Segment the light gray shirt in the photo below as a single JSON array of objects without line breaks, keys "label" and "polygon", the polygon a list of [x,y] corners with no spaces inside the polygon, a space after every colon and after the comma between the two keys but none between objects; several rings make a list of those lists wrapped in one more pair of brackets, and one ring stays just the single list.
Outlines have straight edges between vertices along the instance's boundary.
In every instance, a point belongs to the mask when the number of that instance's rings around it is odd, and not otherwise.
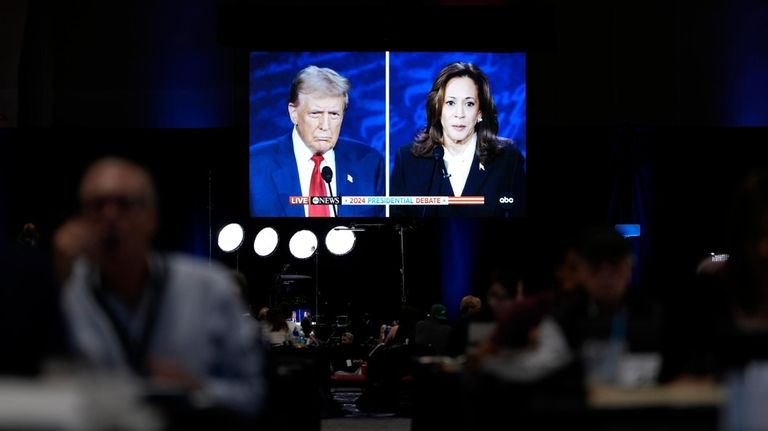
[{"label": "light gray shirt", "polygon": [[[203,392],[213,403],[246,413],[257,414],[263,405],[265,394],[262,354],[256,322],[242,318],[245,308],[233,279],[225,268],[197,259],[180,255],[155,256],[153,262],[163,261],[165,270],[164,289],[147,351],[150,358],[173,362],[203,382]],[[93,294],[94,278],[98,279],[96,267],[82,258],[76,265],[70,278],[65,285],[62,297],[64,313],[70,328],[73,349],[93,371],[131,373],[131,368],[113,325]],[[143,327],[146,311],[142,300],[133,314],[124,309],[115,314],[122,325],[128,328],[133,338],[138,328]],[[108,302],[113,303],[116,299],[113,295]]]}]

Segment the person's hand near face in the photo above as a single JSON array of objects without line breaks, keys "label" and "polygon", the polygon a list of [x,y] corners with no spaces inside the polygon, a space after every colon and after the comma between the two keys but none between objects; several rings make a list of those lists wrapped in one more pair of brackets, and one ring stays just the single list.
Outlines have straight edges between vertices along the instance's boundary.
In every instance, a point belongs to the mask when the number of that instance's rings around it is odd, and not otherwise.
[{"label": "person's hand near face", "polygon": [[157,227],[157,216],[151,182],[145,175],[131,165],[124,163],[107,161],[91,169],[84,178],[80,192],[83,220],[89,225],[95,241],[93,258],[103,264],[122,264],[127,260],[136,261],[143,259],[149,248]]},{"label": "person's hand near face", "polygon": [[69,277],[74,263],[80,256],[93,256],[95,248],[94,236],[91,228],[88,222],[82,217],[75,217],[66,221],[63,225],[59,227],[54,235],[53,242],[54,262],[59,280],[64,281]]}]

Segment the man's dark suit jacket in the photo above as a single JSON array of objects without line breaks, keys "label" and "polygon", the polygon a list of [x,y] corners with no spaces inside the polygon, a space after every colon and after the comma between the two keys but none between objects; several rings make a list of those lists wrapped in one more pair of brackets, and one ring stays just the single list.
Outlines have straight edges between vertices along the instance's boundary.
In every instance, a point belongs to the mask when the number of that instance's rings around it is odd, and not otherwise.
[{"label": "man's dark suit jacket", "polygon": [[[289,196],[302,196],[298,170],[293,149],[292,134],[269,141],[250,145],[250,208],[251,216],[266,217],[305,217],[303,205],[290,205]],[[385,192],[384,167],[383,157],[375,150],[364,144],[349,139],[339,138],[334,149],[336,169],[334,173],[337,190],[333,190],[334,194],[340,196],[383,196]],[[338,217],[365,217],[384,216],[384,206],[346,206],[342,205],[338,207]]]},{"label": "man's dark suit jacket", "polygon": [[[506,145],[496,157],[481,168],[478,156],[474,156],[471,168],[461,196],[485,196],[485,204],[480,206],[468,205],[434,206],[390,206],[390,215],[395,216],[419,217],[424,216],[510,217],[525,216],[526,186],[522,155],[513,145]],[[433,157],[417,157],[411,151],[411,144],[400,148],[396,156],[395,165],[390,181],[390,196],[455,196],[449,179],[443,177],[439,163]],[[515,202],[502,205],[498,200],[503,196],[512,197]]]}]

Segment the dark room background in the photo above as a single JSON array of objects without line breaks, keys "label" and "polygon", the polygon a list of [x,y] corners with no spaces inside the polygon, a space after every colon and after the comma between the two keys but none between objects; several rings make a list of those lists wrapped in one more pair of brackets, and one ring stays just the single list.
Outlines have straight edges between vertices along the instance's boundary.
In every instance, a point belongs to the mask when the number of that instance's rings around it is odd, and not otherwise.
[{"label": "dark room background", "polygon": [[[397,226],[406,226],[406,284],[410,301],[423,308],[445,300],[452,313],[463,293],[482,290],[484,277],[493,266],[522,266],[535,286],[548,283],[543,274],[552,262],[552,251],[577,226],[596,223],[638,223],[643,231],[635,240],[640,288],[662,297],[687,281],[700,258],[725,249],[723,225],[731,188],[742,174],[761,165],[761,147],[768,135],[762,128],[735,128],[768,124],[767,38],[768,3],[755,1],[690,7],[683,1],[602,6],[581,3],[549,2],[537,8],[522,2],[465,11],[460,7],[440,9],[428,4],[412,10],[401,34],[373,25],[364,30],[358,23],[324,46],[316,39],[299,48],[285,36],[268,34],[256,25],[243,29],[243,18],[265,19],[245,13],[238,19],[229,19],[235,9],[249,11],[248,2],[159,0],[117,5],[93,1],[68,2],[12,0],[0,7],[9,49],[2,51],[2,88],[0,206],[1,239],[11,243],[26,221],[37,224],[45,246],[58,225],[75,212],[78,177],[91,160],[105,154],[127,155],[147,165],[156,176],[161,200],[162,227],[157,246],[218,260],[247,274],[254,304],[268,299],[277,270],[289,262],[297,273],[314,274],[315,262],[289,259],[285,244],[292,233],[306,226],[323,239],[331,221],[250,219],[247,214],[248,50],[323,50],[426,49],[418,41],[438,27],[441,18],[482,13],[492,25],[480,38],[453,41],[459,50],[527,51],[527,163],[530,214],[525,221],[431,220],[389,220],[358,234],[356,248],[347,256],[335,257],[324,251],[317,260],[324,306],[331,314],[366,309],[389,318],[400,304],[400,245]],[[246,242],[237,255],[225,255],[214,248],[217,229],[234,220],[246,226]],[[259,228],[274,225],[282,235],[278,252],[268,259],[257,258],[249,243]],[[309,12],[296,14],[296,28],[309,21]],[[453,49],[446,39],[428,49]],[[499,24],[506,20],[520,24],[511,30]],[[394,13],[390,6],[379,6],[384,17]]]}]

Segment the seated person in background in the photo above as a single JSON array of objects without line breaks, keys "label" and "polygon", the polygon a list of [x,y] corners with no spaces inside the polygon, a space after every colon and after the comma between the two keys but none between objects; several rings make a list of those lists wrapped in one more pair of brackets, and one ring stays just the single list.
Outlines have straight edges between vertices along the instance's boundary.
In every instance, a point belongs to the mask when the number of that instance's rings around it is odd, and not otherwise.
[{"label": "seated person in background", "polygon": [[768,330],[768,171],[762,171],[750,175],[742,181],[734,199],[731,211],[729,247],[730,255],[726,264],[722,267],[723,277],[728,286],[728,303],[734,326],[742,331],[757,330]]},{"label": "seated person in background", "polygon": [[749,345],[736,340],[745,341],[752,336],[768,333],[768,221],[768,171],[759,171],[747,175],[738,185],[732,198],[726,229],[728,236],[728,254],[708,257],[697,267],[695,283],[683,287],[667,315],[664,378],[671,380],[711,380],[722,377],[722,373],[729,368],[740,367],[753,358],[768,357],[765,350],[756,348],[766,343],[757,340]]},{"label": "seated person in background", "polygon": [[398,345],[405,345],[414,343],[414,336],[415,326],[419,316],[418,310],[411,306],[406,305],[402,307],[399,318],[390,330],[383,343],[388,347]]},{"label": "seated person in background", "polygon": [[583,419],[578,412],[585,412],[586,395],[580,361],[572,352],[567,340],[557,321],[549,313],[552,307],[551,296],[534,297],[514,300],[504,306],[491,336],[474,352],[469,353],[465,369],[463,387],[465,416],[474,418],[471,429],[493,429],[499,422],[513,418],[517,429],[564,429]]},{"label": "seated person in background", "polygon": [[340,339],[340,344],[344,346],[349,346],[354,344],[354,335],[350,332],[345,332]]},{"label": "seated person in background", "polygon": [[267,313],[270,309],[267,307],[261,307],[259,310],[257,317],[257,321],[262,322],[266,321]]},{"label": "seated person in background", "polygon": [[418,310],[410,305],[404,305],[401,309],[396,323],[390,330],[383,343],[375,347],[370,353],[368,359],[368,374],[371,381],[382,380],[390,384],[401,376],[407,374],[410,364],[410,358],[419,348],[415,341],[415,328],[419,315]]},{"label": "seated person in background", "polygon": [[294,339],[298,338],[300,336],[301,328],[301,324],[296,322],[296,312],[292,310],[288,303],[283,302],[279,306],[279,310],[284,319],[287,326],[289,332]]},{"label": "seated person in background", "polygon": [[721,430],[750,430],[765,429],[768,422],[768,412],[765,408],[765,396],[768,388],[768,171],[758,171],[749,174],[739,182],[732,197],[726,223],[728,255],[700,266],[695,282],[688,287],[684,286],[669,311],[665,329],[666,344],[663,377],[677,383],[684,382],[698,384],[721,381],[728,396],[721,412]]},{"label": "seated person in background", "polygon": [[356,403],[357,407],[363,411],[394,411],[399,401],[399,388],[403,377],[413,375],[414,369],[413,356],[425,353],[415,341],[414,335],[416,323],[419,317],[418,310],[411,306],[405,305],[401,309],[396,325],[392,327],[383,344],[379,345],[370,352],[367,362],[367,387]]},{"label": "seated person in background", "polygon": [[264,338],[268,340],[270,345],[275,346],[290,345],[294,343],[295,339],[289,329],[289,327],[281,312],[275,309],[269,309],[267,312],[265,321],[263,326]]},{"label": "seated person in background", "polygon": [[71,334],[72,348],[91,370],[135,375],[148,381],[207,396],[213,404],[248,415],[256,414],[261,409],[265,393],[256,323],[241,317],[246,311],[232,276],[223,268],[190,257],[155,252],[150,245],[158,227],[157,200],[153,182],[148,172],[132,162],[116,158],[98,160],[86,172],[80,185],[81,217],[61,227],[54,240],[59,264],[73,262],[71,269],[61,265],[62,274],[69,275],[62,292],[63,309]]},{"label": "seated person in background", "polygon": [[341,336],[340,345],[332,347],[330,352],[332,369],[334,373],[347,374],[353,374],[360,372],[360,367],[366,356],[366,352],[359,344],[355,343],[355,336],[350,332],[346,332]]},{"label": "seated person in background", "polygon": [[392,328],[397,325],[397,321],[393,321],[391,326],[390,325],[386,323],[382,324],[379,329],[379,334],[377,340],[378,344],[384,344],[391,331]]},{"label": "seated person in background", "polygon": [[482,303],[481,299],[475,296],[471,295],[465,295],[460,302],[460,318],[464,318],[472,315],[478,312],[482,309]]},{"label": "seated person in background", "polygon": [[486,301],[478,311],[462,317],[456,322],[450,334],[445,353],[451,356],[460,356],[477,347],[478,344],[489,336],[493,327],[493,323],[507,305],[513,303],[515,299],[522,296],[522,284],[520,275],[514,270],[496,270],[492,271],[487,284]]},{"label": "seated person in background", "polygon": [[[517,383],[530,383],[540,381],[555,375],[574,363],[574,356],[562,331],[555,320],[548,314],[551,309],[551,300],[538,298],[519,300],[507,309],[505,314],[497,323],[489,339],[483,342],[480,348],[469,357],[468,368],[481,370],[503,381]],[[577,379],[580,385],[581,375]]]},{"label": "seated person in background", "polygon": [[659,352],[661,347],[660,338],[660,314],[658,308],[638,291],[638,286],[630,289],[633,259],[630,243],[612,227],[584,230],[578,238],[575,245],[577,278],[570,290],[561,292],[556,299],[552,314],[566,338],[573,352],[584,361],[588,382],[618,384],[620,363],[632,352]]},{"label": "seated person in background", "polygon": [[311,318],[307,315],[301,320],[301,327],[302,333],[305,339],[305,344],[308,346],[319,346],[319,341],[313,329]]},{"label": "seated person in background", "polygon": [[[718,371],[722,372],[729,396],[722,413],[722,425],[725,430],[764,429],[768,423],[768,412],[765,408],[765,395],[768,391],[768,171],[759,171],[749,175],[741,181],[732,201],[729,224],[729,257],[721,272],[718,285],[725,287],[725,296],[717,295],[711,298],[719,301],[721,311],[713,310],[712,321],[717,323],[714,340]],[[723,289],[712,289],[712,294],[722,293]]]},{"label": "seated person in background", "polygon": [[38,245],[40,237],[39,233],[36,227],[33,223],[26,223],[17,237],[17,244],[22,247],[32,248],[36,248]]},{"label": "seated person in background", "polygon": [[505,306],[500,313],[490,337],[481,343],[480,348],[470,356],[470,367],[480,364],[483,370],[496,376],[505,381],[516,382],[534,382],[550,376],[570,365],[574,359],[566,339],[558,324],[549,314],[552,309],[552,295],[541,294],[531,297],[517,300]]},{"label": "seated person in background", "polygon": [[428,346],[432,347],[434,355],[441,355],[445,354],[448,341],[451,331],[451,327],[447,320],[446,309],[444,305],[440,304],[434,304],[431,309],[428,319],[418,321],[415,327],[415,340],[416,344]]}]

